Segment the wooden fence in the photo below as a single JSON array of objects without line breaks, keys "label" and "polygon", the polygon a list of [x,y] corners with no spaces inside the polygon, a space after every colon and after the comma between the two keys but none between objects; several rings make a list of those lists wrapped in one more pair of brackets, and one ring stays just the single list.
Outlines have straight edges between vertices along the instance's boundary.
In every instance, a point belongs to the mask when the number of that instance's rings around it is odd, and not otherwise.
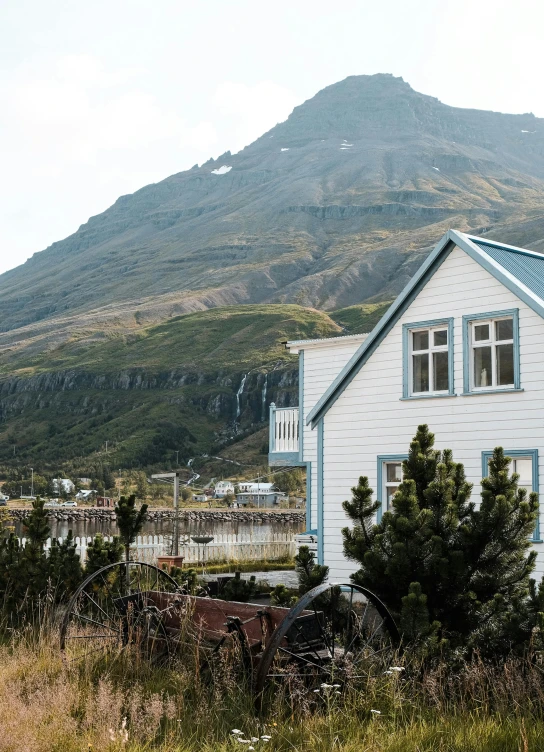
[{"label": "wooden fence", "polygon": [[[219,561],[266,560],[271,561],[294,556],[296,552],[296,544],[295,535],[291,533],[273,533],[262,537],[257,534],[222,534],[214,535],[213,541],[206,545],[194,543],[186,536],[180,536],[179,555],[184,557],[184,563],[191,564]],[[158,555],[171,553],[172,536],[158,535],[140,535],[131,547],[131,559],[154,563]],[[74,538],[76,551],[82,560],[86,560],[88,546],[92,543],[93,537],[78,536]],[[48,539],[45,545],[46,549],[50,548],[52,539]],[[112,540],[112,536],[104,536],[104,540]],[[24,546],[27,540],[22,537],[21,541]]]}]

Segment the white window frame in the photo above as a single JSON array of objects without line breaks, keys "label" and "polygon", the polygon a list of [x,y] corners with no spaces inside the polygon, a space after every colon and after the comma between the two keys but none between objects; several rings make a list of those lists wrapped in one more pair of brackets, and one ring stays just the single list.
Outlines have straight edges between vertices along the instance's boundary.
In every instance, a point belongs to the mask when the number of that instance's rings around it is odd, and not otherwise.
[{"label": "white window frame", "polygon": [[[431,327],[414,327],[409,330],[409,396],[442,395],[449,394],[451,390],[449,366],[450,350],[450,334],[447,322]],[[414,368],[413,366],[414,356],[428,354],[429,370],[429,391],[414,391]],[[434,389],[434,376],[433,353],[446,352],[448,355],[448,388],[444,390],[440,390]],[[429,342],[428,348],[424,350],[414,350],[413,345],[413,335],[419,332],[428,332]],[[434,346],[434,334],[440,331],[446,331],[447,339],[446,345]]]},{"label": "white window frame", "polygon": [[[515,320],[512,315],[481,319],[477,319],[470,321],[469,327],[470,335],[470,379],[471,391],[476,392],[484,392],[489,390],[504,389],[511,389],[515,388],[515,361],[516,357],[515,336]],[[499,385],[497,382],[497,345],[512,344],[512,369],[514,376],[513,381],[509,384],[503,384]],[[476,386],[474,369],[475,363],[475,350],[482,348],[488,348],[491,347],[491,383],[484,386]],[[513,337],[507,340],[496,340],[496,323],[500,321],[505,321],[512,320]],[[490,338],[487,340],[476,340],[474,335],[475,327],[489,325]]]}]

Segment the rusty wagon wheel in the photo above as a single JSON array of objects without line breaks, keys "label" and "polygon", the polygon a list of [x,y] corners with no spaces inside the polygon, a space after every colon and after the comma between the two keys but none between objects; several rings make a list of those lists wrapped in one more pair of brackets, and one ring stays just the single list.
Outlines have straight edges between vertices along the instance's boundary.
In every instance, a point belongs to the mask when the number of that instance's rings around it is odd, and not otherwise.
[{"label": "rusty wagon wheel", "polygon": [[349,583],[325,583],[309,591],[293,607],[271,635],[259,661],[256,672],[255,689],[258,708],[262,708],[269,688],[280,683],[304,692],[310,692],[327,684],[341,693],[371,673],[380,673],[389,668],[391,658],[400,647],[400,634],[388,609],[377,596],[365,588]]},{"label": "rusty wagon wheel", "polygon": [[180,588],[174,579],[166,572],[153,565],[135,561],[113,563],[89,575],[69,601],[61,626],[60,635],[60,647],[64,657],[69,662],[85,661],[91,655],[95,658],[115,656],[130,646],[136,646],[152,660],[170,655],[172,651],[172,642],[168,628],[168,624],[179,605],[179,599],[172,599],[171,594],[180,593]]}]

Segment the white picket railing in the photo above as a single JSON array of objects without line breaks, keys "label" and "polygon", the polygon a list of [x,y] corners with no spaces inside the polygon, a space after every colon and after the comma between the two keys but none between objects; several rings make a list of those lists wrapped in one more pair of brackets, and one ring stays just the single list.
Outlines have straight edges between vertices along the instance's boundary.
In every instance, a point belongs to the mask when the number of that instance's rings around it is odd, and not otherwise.
[{"label": "white picket railing", "polygon": [[[204,545],[188,541],[188,536],[180,537],[179,555],[184,557],[184,563],[195,564],[199,562],[257,560],[275,560],[296,554],[296,542],[294,533],[274,533],[262,536],[246,534],[216,534],[210,544]],[[131,558],[154,564],[158,555],[171,554],[172,537],[167,535],[140,535],[131,547]],[[76,536],[74,540],[77,553],[84,562],[87,555],[87,549],[91,544],[94,537]],[[48,539],[45,545],[46,551],[51,545],[51,539]],[[26,545],[26,538],[21,538],[22,545]],[[105,540],[112,540],[112,536],[104,536]],[[58,538],[59,544],[63,538]]]},{"label": "white picket railing", "polygon": [[299,408],[278,408],[272,403],[270,407],[270,444],[269,449],[270,453],[291,452],[299,452]]}]

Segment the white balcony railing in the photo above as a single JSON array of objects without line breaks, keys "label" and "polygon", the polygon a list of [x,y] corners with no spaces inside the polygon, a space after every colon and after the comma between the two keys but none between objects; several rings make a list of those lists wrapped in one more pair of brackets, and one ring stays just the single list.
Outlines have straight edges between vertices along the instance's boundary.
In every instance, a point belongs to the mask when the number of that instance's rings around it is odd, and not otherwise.
[{"label": "white balcony railing", "polygon": [[269,451],[271,454],[276,453],[295,452],[299,452],[299,408],[278,408],[272,403],[270,407],[270,442]]}]

